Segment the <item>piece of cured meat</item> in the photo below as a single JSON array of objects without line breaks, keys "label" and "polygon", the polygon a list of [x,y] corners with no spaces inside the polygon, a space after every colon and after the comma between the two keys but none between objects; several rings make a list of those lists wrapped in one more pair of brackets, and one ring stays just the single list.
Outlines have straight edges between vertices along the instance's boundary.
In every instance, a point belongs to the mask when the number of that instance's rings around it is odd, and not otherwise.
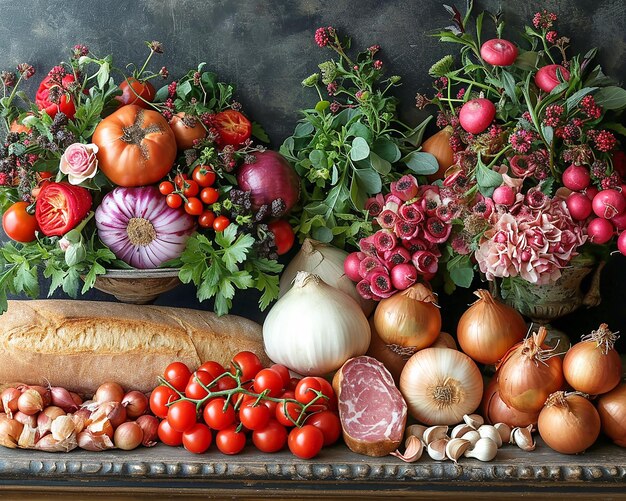
[{"label": "piece of cured meat", "polygon": [[333,380],[333,386],[338,399],[338,408],[345,442],[353,452],[370,456],[384,456],[397,449],[403,438],[407,415],[407,406],[400,392],[395,386],[392,376],[382,363],[371,357],[360,356],[348,360],[337,372]]}]

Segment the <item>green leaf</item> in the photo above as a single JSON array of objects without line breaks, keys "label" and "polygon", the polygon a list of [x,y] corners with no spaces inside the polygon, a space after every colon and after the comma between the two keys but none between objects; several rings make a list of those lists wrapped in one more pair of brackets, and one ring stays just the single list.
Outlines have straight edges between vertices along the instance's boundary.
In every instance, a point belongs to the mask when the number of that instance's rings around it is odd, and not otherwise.
[{"label": "green leaf", "polygon": [[37,297],[39,290],[37,271],[37,267],[31,267],[28,262],[23,262],[17,269],[14,281],[15,289],[20,292],[22,291],[31,297]]},{"label": "green leaf", "polygon": [[249,234],[241,234],[237,239],[235,243],[229,247],[224,249],[224,253],[222,257],[227,269],[232,273],[236,272],[238,269],[237,265],[245,260],[247,255],[255,241],[253,237]]},{"label": "green leaf", "polygon": [[355,121],[349,128],[346,134],[346,137],[355,137],[363,138],[367,142],[371,141],[372,137],[372,132],[369,127],[368,127],[359,121]]},{"label": "green leaf", "polygon": [[537,64],[539,57],[538,52],[530,51],[520,51],[520,52],[514,64],[514,66],[525,71],[537,71]]},{"label": "green leaf", "polygon": [[252,125],[251,134],[255,137],[260,141],[265,143],[269,143],[270,139],[268,135],[262,126],[262,125],[256,122],[252,122]]},{"label": "green leaf", "polygon": [[607,110],[617,110],[626,108],[626,89],[614,86],[600,88],[594,95],[597,104]]},{"label": "green leaf", "polygon": [[552,144],[554,136],[554,131],[552,127],[550,126],[542,126],[542,133],[544,137],[546,142],[548,145]]},{"label": "green leaf", "polygon": [[411,144],[415,147],[418,147],[422,142],[423,137],[426,127],[433,117],[430,115],[423,121],[417,126],[406,134],[405,140]]},{"label": "green leaf", "polygon": [[64,278],[62,286],[63,291],[72,298],[76,298],[78,293],[80,278],[78,273],[75,268],[70,268],[68,272]]},{"label": "green leaf", "polygon": [[312,150],[309,154],[309,160],[311,161],[312,165],[318,168],[328,168],[328,163],[325,151],[319,150]]},{"label": "green leaf", "polygon": [[330,106],[330,102],[325,100],[321,100],[323,101],[320,101],[316,104],[315,109],[318,113],[322,113],[324,111]]},{"label": "green leaf", "polygon": [[154,101],[154,102],[161,103],[165,102],[169,95],[169,90],[168,85],[165,85],[158,89],[155,96]]},{"label": "green leaf", "polygon": [[255,288],[260,291],[262,295],[259,301],[260,311],[264,311],[271,302],[278,297],[279,291],[279,278],[275,275],[270,275],[263,273],[259,273],[256,278],[256,283]]},{"label": "green leaf", "polygon": [[100,89],[104,89],[109,80],[110,71],[109,62],[105,62],[101,64],[99,69],[97,73],[97,84]]},{"label": "green leaf", "polygon": [[401,152],[399,148],[392,140],[383,137],[379,137],[373,144],[371,150],[383,159],[390,163],[394,163],[398,161],[401,157]]},{"label": "green leaf", "polygon": [[565,105],[567,111],[571,111],[579,104],[583,97],[597,89],[597,87],[585,87],[581,89],[573,94],[566,100]]},{"label": "green leaf", "polygon": [[382,190],[382,181],[379,174],[372,169],[354,169],[354,176],[358,183],[360,188],[367,194],[370,195],[380,193]]},{"label": "green leaf", "polygon": [[312,236],[314,239],[323,243],[330,243],[333,239],[333,234],[331,230],[325,226],[321,226],[314,229],[312,233]]},{"label": "green leaf", "polygon": [[176,91],[176,95],[180,98],[184,100],[187,96],[192,90],[192,85],[190,81],[185,81],[185,82],[177,86]]},{"label": "green leaf", "polygon": [[375,153],[370,151],[370,161],[373,168],[379,173],[384,176],[388,175],[391,171],[392,165],[386,159],[382,158]]},{"label": "green leaf", "polygon": [[94,263],[87,274],[84,279],[84,284],[81,293],[84,294],[94,286],[97,276],[101,275],[106,273],[106,269],[102,265],[98,263]]},{"label": "green leaf", "polygon": [[519,104],[519,100],[516,93],[516,89],[515,78],[510,73],[503,69],[501,73],[501,80],[506,94],[515,104]]},{"label": "green leaf", "polygon": [[470,265],[466,267],[456,267],[449,271],[451,278],[457,286],[465,288],[471,287],[474,275],[473,269]]},{"label": "green leaf", "polygon": [[485,166],[479,155],[476,171],[476,179],[480,193],[488,197],[492,196],[494,189],[503,183],[503,178],[501,174]]},{"label": "green leaf", "polygon": [[431,153],[417,151],[413,151],[403,158],[402,162],[406,164],[412,171],[419,175],[428,175],[436,173],[439,167],[436,158]]},{"label": "green leaf", "polygon": [[352,146],[350,152],[350,158],[354,161],[364,160],[368,157],[370,153],[370,149],[368,144],[366,140],[361,137],[355,137],[352,142]]},{"label": "green leaf", "polygon": [[314,132],[315,128],[311,123],[305,121],[297,124],[294,131],[293,137],[298,138],[306,137],[310,135]]},{"label": "green leaf", "polygon": [[[237,229],[237,225],[231,224],[222,232],[216,232],[215,235],[214,240],[220,247],[225,248],[229,247],[235,240],[236,236]],[[210,245],[210,243],[206,237],[202,236],[206,244]]]},{"label": "green leaf", "polygon": [[605,123],[604,122],[603,127],[607,129],[613,130],[619,134],[625,137],[626,137],[626,128],[624,125],[617,123]]}]

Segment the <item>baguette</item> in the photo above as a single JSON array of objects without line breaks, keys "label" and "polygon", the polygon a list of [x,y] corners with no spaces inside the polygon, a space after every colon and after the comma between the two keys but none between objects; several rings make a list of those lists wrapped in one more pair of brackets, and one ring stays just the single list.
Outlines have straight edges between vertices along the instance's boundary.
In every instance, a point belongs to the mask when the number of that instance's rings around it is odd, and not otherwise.
[{"label": "baguette", "polygon": [[229,315],[219,317],[213,313],[196,310],[167,307],[73,300],[9,300],[8,311],[0,317],[0,382],[22,381],[28,384],[43,384],[47,380],[54,386],[60,386],[84,395],[92,395],[99,385],[107,381],[116,381],[127,390],[149,391],[158,385],[157,376],[162,375],[167,365],[174,361],[184,362],[193,371],[206,360],[215,360],[228,368],[231,359],[237,352],[246,350],[256,353],[264,364],[269,363],[264,351],[261,326],[245,318]]}]

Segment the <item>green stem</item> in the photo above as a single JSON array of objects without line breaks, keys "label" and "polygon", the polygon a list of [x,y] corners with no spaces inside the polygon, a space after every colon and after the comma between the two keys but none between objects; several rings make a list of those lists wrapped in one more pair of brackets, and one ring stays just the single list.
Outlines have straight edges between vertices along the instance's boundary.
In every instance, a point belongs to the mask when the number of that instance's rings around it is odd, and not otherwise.
[{"label": "green stem", "polygon": [[448,104],[452,113],[453,115],[454,113],[454,107],[452,104],[451,99],[451,79],[449,78],[447,78],[447,98]]},{"label": "green stem", "polygon": [[154,52],[151,48],[150,53],[147,58],[143,65],[139,71],[139,72],[134,75],[137,80],[139,80],[142,74],[146,68],[154,53]]},{"label": "green stem", "polygon": [[457,81],[469,84],[475,85],[479,87],[492,92],[498,96],[501,94],[497,91],[497,90],[492,87],[485,84],[484,84],[455,76],[454,79]]},{"label": "green stem", "polygon": [[544,50],[546,54],[554,65],[556,62],[552,56],[546,42],[545,33],[545,29],[542,37],[541,35],[541,37],[542,43],[544,47]]}]

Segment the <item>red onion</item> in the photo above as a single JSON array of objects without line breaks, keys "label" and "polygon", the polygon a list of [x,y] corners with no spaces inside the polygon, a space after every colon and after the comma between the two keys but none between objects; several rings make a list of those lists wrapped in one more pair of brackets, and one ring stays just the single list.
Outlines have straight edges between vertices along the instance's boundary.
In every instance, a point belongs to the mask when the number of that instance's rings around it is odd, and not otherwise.
[{"label": "red onion", "polygon": [[73,412],[78,409],[78,405],[77,405],[69,391],[62,387],[50,387],[51,397],[51,401],[52,405],[59,407],[66,412]]},{"label": "red onion", "polygon": [[122,400],[122,404],[126,409],[128,418],[136,418],[140,416],[146,412],[149,405],[149,401],[147,397],[142,393],[138,391],[134,390],[127,393]]},{"label": "red onion", "polygon": [[157,188],[152,186],[130,188],[118,187],[105,196],[100,206],[96,210],[95,217],[99,238],[118,258],[139,269],[156,268],[164,262],[179,257],[185,248],[186,242],[195,229],[195,220],[183,210],[170,208]]},{"label": "red onion", "polygon": [[142,444],[146,447],[151,447],[156,445],[156,441],[158,437],[158,431],[159,421],[156,417],[149,415],[143,415],[136,419],[136,423],[142,428],[143,432],[143,437]]},{"label": "red onion", "polygon": [[257,208],[265,204],[270,204],[274,200],[279,198],[283,200],[286,206],[285,213],[289,211],[298,201],[300,194],[300,179],[295,171],[283,156],[276,152],[269,150],[262,152],[256,152],[252,154],[257,160],[253,163],[243,165],[239,170],[237,176],[238,186],[245,191],[251,191],[252,205]]}]

